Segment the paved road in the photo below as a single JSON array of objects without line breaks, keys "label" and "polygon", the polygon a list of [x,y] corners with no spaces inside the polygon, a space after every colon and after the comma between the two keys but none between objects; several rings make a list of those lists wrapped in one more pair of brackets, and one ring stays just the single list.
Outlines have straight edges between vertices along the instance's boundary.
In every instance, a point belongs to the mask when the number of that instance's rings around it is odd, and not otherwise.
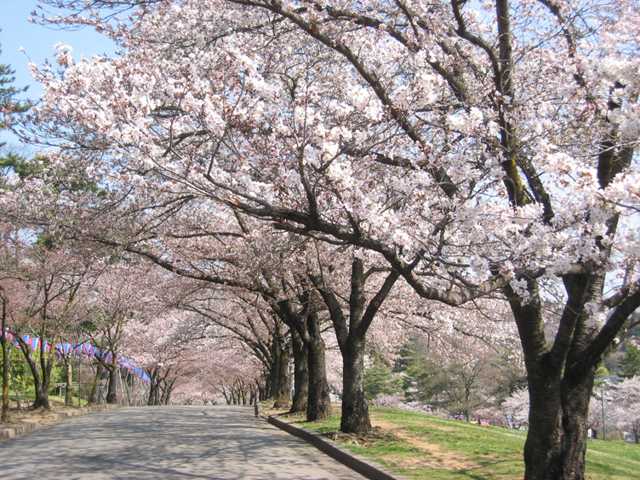
[{"label": "paved road", "polygon": [[250,409],[222,407],[153,407],[149,408],[124,409],[74,418],[56,426],[37,431],[24,437],[0,443],[0,479],[5,480],[138,480],[185,480],[196,479],[219,480],[286,480],[295,479],[332,480],[354,480],[363,478],[305,443],[253,417]]}]

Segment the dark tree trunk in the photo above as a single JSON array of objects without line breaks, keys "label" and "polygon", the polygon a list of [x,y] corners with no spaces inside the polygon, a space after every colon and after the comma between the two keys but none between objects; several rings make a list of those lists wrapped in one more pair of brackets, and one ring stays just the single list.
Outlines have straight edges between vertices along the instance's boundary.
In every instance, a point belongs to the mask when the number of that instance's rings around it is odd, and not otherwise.
[{"label": "dark tree trunk", "polygon": [[271,384],[271,379],[270,375],[265,379],[265,383],[263,391],[263,400],[266,400],[272,397]]},{"label": "dark tree trunk", "polygon": [[260,382],[256,382],[256,384],[258,392],[258,401],[263,401],[267,399],[267,389],[266,385],[265,385]]},{"label": "dark tree trunk", "polygon": [[587,446],[589,402],[592,394],[595,375],[595,368],[576,378],[569,376],[564,378],[561,394],[562,402],[562,425],[564,433],[562,446],[563,470],[564,478],[581,480],[585,478],[585,459]]},{"label": "dark tree trunk", "polygon": [[40,408],[49,409],[50,405],[48,395],[48,391],[41,385],[35,385],[35,397],[33,405],[34,409]]},{"label": "dark tree trunk", "polygon": [[307,407],[309,383],[308,356],[307,347],[296,331],[292,328],[292,347],[294,359],[294,394],[290,413],[299,412],[306,412]]},{"label": "dark tree trunk", "polygon": [[585,480],[585,458],[587,445],[588,421],[588,410],[594,378],[593,371],[579,378],[551,379],[542,377],[529,379],[530,399],[529,426],[524,452],[525,462],[525,479],[530,480]]},{"label": "dark tree trunk", "polygon": [[160,375],[160,371],[158,367],[156,367],[155,380],[154,379],[155,387],[153,393],[152,401],[152,405],[156,406],[160,405],[161,391],[162,383],[162,379]]},{"label": "dark tree trunk", "polygon": [[156,395],[157,387],[158,389],[157,384],[156,374],[154,370],[153,370],[149,372],[150,374],[149,392],[147,401],[147,405],[150,406],[154,405],[154,400]]},{"label": "dark tree trunk", "polygon": [[117,376],[118,370],[116,366],[112,366],[108,370],[109,374],[108,381],[108,388],[107,392],[106,401],[109,404],[117,404]]},{"label": "dark tree trunk", "polygon": [[36,409],[39,408],[49,409],[50,405],[48,397],[48,391],[50,379],[50,375],[52,366],[52,362],[47,362],[43,359],[40,359],[41,371],[38,370],[38,367],[32,356],[29,348],[23,340],[19,336],[15,336],[18,342],[21,350],[26,360],[33,378],[34,390],[35,396],[32,408]]},{"label": "dark tree trunk", "polygon": [[326,373],[325,354],[325,345],[321,335],[320,322],[315,308],[308,291],[300,298],[305,306],[303,312],[294,312],[288,301],[279,302],[279,313],[287,325],[292,329],[296,329],[305,346],[307,354],[308,390],[306,415],[307,421],[312,421],[324,419],[330,415],[331,407]]},{"label": "dark tree trunk", "polygon": [[[35,400],[33,405],[33,409],[38,408],[50,409],[49,397],[48,397],[52,366],[53,366],[52,362],[46,362],[41,362],[44,368],[40,376],[34,376],[35,390]],[[35,364],[33,371],[37,371]],[[40,382],[37,382],[39,378]]]},{"label": "dark tree trunk", "polygon": [[289,372],[290,355],[290,350],[284,338],[278,332],[274,336],[272,352],[272,356],[273,360],[271,376],[272,375],[271,390],[274,400],[274,408],[285,408],[289,407],[291,400],[291,380]]},{"label": "dark tree trunk", "polygon": [[562,410],[560,396],[560,379],[532,378],[529,374],[529,396],[530,400],[529,417],[529,427],[524,449],[525,473],[525,479],[529,480],[562,479],[561,459],[562,439]]},{"label": "dark tree trunk", "polygon": [[230,396],[224,388],[222,389],[222,393],[225,399],[226,404],[229,405],[231,404],[231,400]]},{"label": "dark tree trunk", "polygon": [[40,356],[41,376],[40,397],[37,397],[33,407],[35,408],[41,407],[49,410],[50,406],[48,395],[50,386],[51,374],[53,363],[50,359],[47,358],[44,347],[44,335],[42,335],[40,345]]},{"label": "dark tree trunk", "polygon": [[464,391],[464,399],[463,412],[462,412],[466,422],[470,422],[471,416],[471,388],[472,388],[471,384],[465,384]]},{"label": "dark tree trunk", "polygon": [[329,417],[331,412],[331,408],[328,384],[326,377],[325,345],[321,335],[319,321],[317,314],[313,313],[308,316],[308,321],[307,321],[310,340],[308,344],[308,363],[309,383],[307,413],[307,421],[313,421],[325,419]]},{"label": "dark tree trunk", "polygon": [[162,405],[167,405],[169,404],[172,392],[175,385],[176,380],[174,379],[174,380],[165,382],[165,386],[164,389],[162,393],[162,397],[161,399]]},{"label": "dark tree trunk", "polygon": [[271,346],[271,360],[270,364],[268,368],[268,373],[267,382],[268,398],[274,396],[278,389],[280,368],[279,370],[279,355],[278,340],[274,339]]},{"label": "dark tree trunk", "polygon": [[584,275],[575,275],[564,278],[568,298],[554,343],[550,348],[545,338],[537,286],[530,281],[530,291],[536,296],[526,304],[511,301],[525,356],[530,400],[529,427],[524,452],[525,480],[585,480],[585,458],[587,443],[589,401],[592,393],[596,367],[601,359],[602,351],[594,355],[586,355],[597,334],[597,330],[589,321],[589,317],[584,308],[585,299],[597,298],[602,284],[600,279]]},{"label": "dark tree trunk", "polygon": [[364,271],[364,264],[360,258],[354,257],[352,261],[351,284],[351,291],[349,299],[349,307],[348,322],[340,301],[334,291],[319,277],[310,277],[328,308],[343,359],[343,388],[341,422],[341,431],[347,433],[367,434],[371,429],[367,402],[364,392],[364,352],[367,332],[378,311],[399,277],[399,273],[394,271],[388,274],[380,288],[367,305],[365,295],[365,284],[367,276]]},{"label": "dark tree trunk", "polygon": [[96,374],[94,378],[88,400],[88,403],[91,405],[97,403],[97,396],[98,384],[102,375],[103,369],[102,365],[99,362],[96,366]]},{"label": "dark tree trunk", "polygon": [[351,336],[347,339],[346,347],[343,351],[343,384],[342,407],[341,424],[340,431],[347,433],[351,433],[366,434],[371,430],[371,426],[368,409],[368,404],[365,396],[364,387],[364,368],[365,338],[354,338]]}]

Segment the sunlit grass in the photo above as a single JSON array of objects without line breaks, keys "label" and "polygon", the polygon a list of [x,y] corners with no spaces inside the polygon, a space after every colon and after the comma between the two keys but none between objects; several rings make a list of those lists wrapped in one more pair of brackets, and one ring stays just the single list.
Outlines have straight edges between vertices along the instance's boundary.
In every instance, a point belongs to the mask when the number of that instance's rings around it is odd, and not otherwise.
[{"label": "sunlit grass", "polygon": [[[53,395],[49,395],[50,403],[54,404],[58,406],[64,406],[65,400],[65,396]],[[87,400],[73,396],[72,399],[72,406],[76,407],[79,406],[85,406],[88,404]]]},{"label": "sunlit grass", "polygon": [[[464,479],[485,480],[523,479],[522,451],[525,439],[524,432],[439,418],[416,412],[387,408],[372,408],[371,413],[374,426],[378,423],[384,432],[391,432],[393,435],[375,435],[369,439],[352,439],[338,437],[337,441],[350,451],[379,463],[391,471],[412,479],[449,480],[460,480]],[[594,440],[589,442],[587,457],[587,478],[594,480],[626,480],[638,477],[640,470],[640,446],[617,441],[604,441]],[[303,427],[322,433],[336,432],[339,428],[339,415],[321,422],[300,422]]]}]

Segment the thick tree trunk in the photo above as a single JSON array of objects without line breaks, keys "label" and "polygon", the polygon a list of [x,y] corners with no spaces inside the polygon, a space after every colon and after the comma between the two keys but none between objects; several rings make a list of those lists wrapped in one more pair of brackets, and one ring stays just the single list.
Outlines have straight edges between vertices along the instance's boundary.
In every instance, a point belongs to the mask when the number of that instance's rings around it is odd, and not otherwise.
[{"label": "thick tree trunk", "polygon": [[367,332],[381,306],[401,274],[396,271],[390,272],[377,292],[367,304],[365,292],[365,284],[367,276],[364,271],[364,265],[362,259],[353,256],[351,278],[351,290],[349,298],[349,310],[348,317],[344,312],[340,301],[334,291],[326,285],[324,279],[311,275],[311,279],[328,308],[340,349],[343,361],[343,388],[341,422],[341,431],[347,433],[367,434],[371,429],[367,402],[364,391],[364,354]]},{"label": "thick tree trunk", "polygon": [[364,368],[365,338],[354,338],[351,336],[347,339],[346,346],[343,352],[343,385],[342,406],[341,423],[340,430],[345,433],[367,434],[371,429],[368,406],[364,391]]},{"label": "thick tree trunk", "polygon": [[263,401],[267,399],[267,386],[258,381],[256,384],[257,389],[258,393],[258,401]]},{"label": "thick tree trunk", "polygon": [[34,402],[32,407],[35,409],[41,408],[48,409],[50,408],[50,405],[48,395],[48,390],[43,389],[41,385],[37,385],[35,389],[35,397]]},{"label": "thick tree trunk", "polygon": [[564,479],[583,480],[585,476],[585,459],[587,446],[589,405],[595,377],[595,367],[579,378],[565,377],[563,383],[561,395],[563,410],[562,422],[564,433],[562,458]]},{"label": "thick tree trunk", "polygon": [[325,350],[325,345],[321,335],[320,322],[313,302],[305,294],[306,300],[302,301],[307,304],[305,313],[294,313],[287,301],[280,302],[280,314],[285,322],[292,329],[296,329],[306,348],[307,354],[308,376],[308,391],[306,415],[308,421],[314,421],[324,419],[330,415],[331,409],[328,384],[326,377]]},{"label": "thick tree trunk", "polygon": [[117,377],[117,367],[112,366],[108,369],[109,373],[108,382],[108,387],[106,399],[107,404],[117,404],[117,383],[116,385]]},{"label": "thick tree trunk", "polygon": [[279,370],[279,359],[280,355],[279,350],[279,343],[277,339],[274,339],[271,345],[271,360],[270,364],[268,368],[267,387],[268,392],[268,398],[274,396],[278,389],[280,368]]},{"label": "thick tree trunk", "polygon": [[538,377],[530,374],[529,386],[530,396],[529,428],[524,452],[526,480],[585,480],[585,457],[587,444],[588,418],[588,410],[594,377],[594,369],[579,378],[566,378],[562,380],[543,375]]},{"label": "thick tree trunk", "polygon": [[38,378],[34,377],[35,383],[35,400],[33,406],[34,409],[41,408],[50,409],[50,404],[48,394],[49,387],[50,383],[52,364],[50,361],[45,367],[40,378],[40,382],[38,382]]},{"label": "thick tree trunk", "polygon": [[149,391],[147,401],[147,405],[150,406],[154,405],[154,399],[156,395],[157,387],[157,383],[156,378],[157,376],[155,370],[150,370],[152,371],[149,371],[150,380],[149,385]]},{"label": "thick tree trunk", "polygon": [[263,400],[268,400],[266,399],[272,398],[271,383],[270,377],[266,377],[265,384],[263,392],[264,392]]},{"label": "thick tree trunk", "polygon": [[529,384],[529,396],[530,400],[529,417],[529,427],[524,449],[525,475],[525,480],[532,480],[561,479],[562,418],[560,392],[560,382],[559,378],[546,382],[544,378],[532,379],[530,373]]},{"label": "thick tree trunk", "polygon": [[96,375],[94,376],[94,380],[91,389],[88,400],[88,404],[92,405],[97,403],[97,396],[98,384],[102,375],[103,369],[102,365],[99,362],[96,366]]},{"label": "thick tree trunk", "polygon": [[291,377],[289,374],[289,361],[291,357],[290,350],[285,338],[281,334],[279,328],[276,328],[271,345],[271,364],[269,374],[269,389],[274,401],[273,408],[287,408],[291,401]]},{"label": "thick tree trunk", "polygon": [[21,350],[26,360],[32,375],[33,380],[35,397],[32,407],[35,409],[40,408],[49,409],[50,405],[48,397],[48,392],[52,363],[41,360],[41,371],[39,371],[35,361],[32,357],[28,346],[22,341],[18,339]]},{"label": "thick tree trunk", "polygon": [[311,314],[308,320],[310,341],[308,344],[308,361],[309,383],[307,414],[307,421],[312,421],[321,420],[329,417],[331,412],[330,398],[328,388],[328,383],[326,378],[325,345],[321,336],[319,322],[316,314]]},{"label": "thick tree trunk", "polygon": [[470,422],[471,414],[471,386],[469,385],[465,385],[464,398],[463,412],[462,412],[466,422]]},{"label": "thick tree trunk", "polygon": [[291,400],[291,380],[289,372],[290,355],[290,349],[282,337],[278,336],[274,340],[273,356],[274,362],[272,367],[274,371],[272,373],[273,378],[271,390],[274,400],[274,408],[285,408],[289,407]]},{"label": "thick tree trunk", "polygon": [[299,412],[306,412],[307,407],[309,383],[308,356],[307,346],[304,343],[297,332],[292,329],[292,347],[294,359],[294,394],[290,413]]},{"label": "thick tree trunk", "polygon": [[40,390],[40,398],[37,398],[33,408],[43,407],[41,408],[49,409],[50,407],[48,395],[50,385],[51,373],[53,365],[53,361],[47,358],[47,354],[45,353],[44,342],[45,335],[43,331],[41,335],[40,350],[41,383]]},{"label": "thick tree trunk", "polygon": [[167,383],[162,394],[162,400],[161,398],[162,405],[167,405],[169,404],[172,392],[175,385],[175,380],[170,381],[172,382],[167,382]]}]

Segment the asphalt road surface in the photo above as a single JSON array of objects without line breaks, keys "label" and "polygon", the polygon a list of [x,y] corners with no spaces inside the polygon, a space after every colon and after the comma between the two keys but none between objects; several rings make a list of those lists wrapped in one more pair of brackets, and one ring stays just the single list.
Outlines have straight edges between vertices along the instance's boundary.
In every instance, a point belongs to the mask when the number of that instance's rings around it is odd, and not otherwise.
[{"label": "asphalt road surface", "polygon": [[122,409],[70,419],[61,424],[40,430],[23,437],[0,443],[0,480],[116,480],[174,480],[206,479],[211,480],[283,480],[288,479],[337,480],[354,480],[364,478],[304,442],[254,417],[250,408],[210,407],[151,407]]}]

